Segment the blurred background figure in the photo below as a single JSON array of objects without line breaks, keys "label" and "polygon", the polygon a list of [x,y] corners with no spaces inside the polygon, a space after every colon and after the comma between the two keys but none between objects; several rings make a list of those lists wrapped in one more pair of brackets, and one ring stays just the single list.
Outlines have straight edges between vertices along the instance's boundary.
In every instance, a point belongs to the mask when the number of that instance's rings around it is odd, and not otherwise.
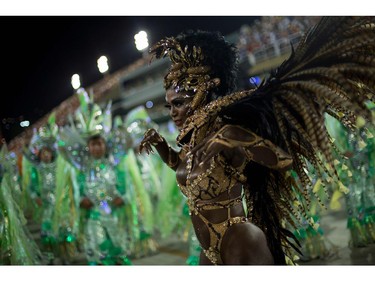
[{"label": "blurred background figure", "polygon": [[[52,113],[50,117],[47,125],[35,131],[28,147],[25,147],[23,151],[24,158],[23,163],[23,169],[24,173],[23,182],[25,191],[24,194],[25,201],[31,198],[32,219],[41,225],[41,241],[46,257],[51,265],[56,257],[61,257],[66,264],[70,263],[76,252],[76,240],[77,224],[74,219],[77,217],[77,210],[74,197],[73,186],[71,180],[71,170],[68,164],[59,154],[57,148],[57,139],[58,128],[55,122],[55,117]],[[30,209],[30,206],[25,206],[26,209]]]},{"label": "blurred background figure", "polygon": [[[60,151],[67,161],[76,168],[77,176],[77,187],[79,191],[80,221],[80,234],[88,265],[113,265],[120,264],[127,265],[131,264],[128,256],[128,249],[126,233],[123,228],[125,218],[119,214],[124,211],[124,206],[126,199],[124,183],[119,181],[118,170],[121,159],[126,154],[125,147],[119,150],[119,146],[114,144],[107,138],[110,134],[112,127],[111,102],[103,111],[88,95],[83,89],[78,93],[80,102],[80,106],[71,119],[70,126],[62,127],[59,134],[59,147]],[[112,153],[111,148],[115,148],[117,153]]]},{"label": "blurred background figure", "polygon": [[13,196],[14,182],[18,177],[18,175],[14,173],[15,167],[14,168],[11,154],[7,149],[6,143],[2,143],[0,154],[0,265],[38,265],[43,263],[41,251],[38,246],[31,236],[26,225],[27,222],[24,216],[23,212],[18,203],[20,201]]}]

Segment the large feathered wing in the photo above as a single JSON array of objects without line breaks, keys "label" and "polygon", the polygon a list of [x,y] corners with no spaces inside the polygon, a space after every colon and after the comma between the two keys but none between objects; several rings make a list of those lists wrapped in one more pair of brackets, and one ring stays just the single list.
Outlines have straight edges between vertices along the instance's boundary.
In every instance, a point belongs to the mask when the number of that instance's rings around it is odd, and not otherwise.
[{"label": "large feathered wing", "polygon": [[[374,117],[368,105],[374,102],[375,78],[375,17],[323,17],[320,22],[306,33],[295,50],[293,48],[290,57],[281,65],[254,91],[233,94],[228,106],[220,108],[221,116],[229,122],[244,125],[262,137],[269,139],[290,154],[293,159],[293,171],[284,175],[253,163],[248,168],[250,190],[249,197],[249,216],[266,230],[267,237],[272,237],[271,242],[277,240],[285,241],[285,237],[290,236],[279,222],[288,221],[293,223],[296,218],[308,219],[305,212],[314,186],[314,181],[309,174],[308,167],[312,167],[324,185],[324,181],[336,181],[341,190],[345,192],[345,187],[341,184],[335,171],[331,145],[332,141],[325,126],[325,114],[330,114],[350,130],[374,124]],[[264,204],[265,201],[272,204]]]}]

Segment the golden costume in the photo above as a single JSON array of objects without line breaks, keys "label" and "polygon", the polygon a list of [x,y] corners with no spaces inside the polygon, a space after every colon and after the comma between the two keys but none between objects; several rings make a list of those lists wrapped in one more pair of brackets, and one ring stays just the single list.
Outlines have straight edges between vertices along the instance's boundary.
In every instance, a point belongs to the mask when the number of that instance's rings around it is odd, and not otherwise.
[{"label": "golden costume", "polygon": [[[254,160],[252,156],[252,150],[262,150],[263,153],[270,155],[268,158],[269,162],[265,162],[261,160],[262,164],[274,169],[282,169],[291,164],[292,159],[277,147],[268,141],[263,139],[248,130],[245,139],[241,140],[237,139],[233,139],[233,136],[226,136],[227,129],[232,125],[226,125],[219,130],[217,140],[229,146],[236,144],[242,147],[247,158],[240,166],[236,168],[229,164],[222,155],[218,155],[211,159],[210,166],[206,171],[193,178],[191,178],[189,173],[185,184],[179,182],[179,186],[182,192],[187,198],[190,212],[198,216],[207,225],[210,236],[210,247],[203,251],[213,264],[221,264],[220,249],[221,242],[227,229],[233,224],[247,222],[248,218],[244,216],[231,216],[231,208],[236,205],[243,204],[243,196],[241,195],[231,199],[221,200],[216,200],[221,194],[229,192],[237,183],[246,184],[246,177],[243,172],[249,161]],[[217,223],[213,223],[201,213],[205,210],[213,210],[216,209],[227,209],[227,219],[223,222]],[[187,158],[187,172],[191,172],[194,155],[191,153]],[[244,129],[237,127],[241,130]]]},{"label": "golden costume", "polygon": [[[202,247],[208,259],[214,264],[222,264],[221,245],[224,235],[233,224],[252,222],[266,234],[268,244],[276,264],[284,264],[291,260],[293,255],[292,248],[299,251],[292,239],[296,239],[288,229],[294,229],[301,219],[309,220],[305,211],[309,203],[308,192],[312,186],[312,181],[306,174],[306,160],[313,165],[323,183],[336,181],[339,189],[344,190],[337,175],[331,153],[331,140],[324,124],[324,114],[328,113],[336,118],[349,129],[354,129],[359,119],[373,124],[373,117],[365,104],[374,100],[375,72],[375,19],[371,17],[323,17],[321,21],[304,36],[291,56],[256,89],[229,94],[216,95],[221,84],[225,82],[210,61],[211,53],[207,53],[200,45],[185,44],[179,37],[162,39],[150,51],[158,58],[168,56],[173,63],[164,80],[165,89],[173,88],[176,92],[193,93],[188,116],[176,141],[182,149],[175,164],[182,162],[182,168],[177,167],[176,174],[181,191],[187,198],[192,218],[198,217],[208,229],[210,240],[209,247]],[[194,148],[203,144],[206,153],[218,146],[236,150],[242,157],[240,163],[233,164],[233,160],[220,151],[212,157],[208,163],[201,163],[196,159],[198,151]],[[213,222],[205,216],[207,210],[227,209],[227,219],[219,223]],[[234,207],[240,204],[246,205],[246,214],[238,216],[231,213]],[[242,185],[241,195],[230,196],[231,190],[237,185]],[[296,173],[298,181],[290,173]],[[169,166],[174,166],[174,162],[169,161]],[[200,173],[203,164],[205,172]]]}]

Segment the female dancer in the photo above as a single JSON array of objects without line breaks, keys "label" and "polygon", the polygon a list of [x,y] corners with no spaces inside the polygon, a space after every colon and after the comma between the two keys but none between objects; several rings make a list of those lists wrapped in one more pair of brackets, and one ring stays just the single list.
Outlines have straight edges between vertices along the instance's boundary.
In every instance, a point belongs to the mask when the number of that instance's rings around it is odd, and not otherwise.
[{"label": "female dancer", "polygon": [[[330,149],[329,136],[324,124],[324,112],[332,115],[349,128],[354,128],[358,117],[370,123],[373,117],[365,104],[374,98],[374,58],[371,51],[375,44],[373,27],[375,18],[355,17],[325,17],[303,37],[295,52],[256,89],[233,93],[237,61],[236,49],[217,33],[200,31],[183,33],[178,36],[161,40],[150,50],[157,58],[168,56],[173,63],[164,79],[167,105],[170,110],[170,115],[180,131],[177,141],[181,151],[174,151],[155,129],[147,130],[139,149],[151,153],[154,146],[164,162],[174,169],[181,191],[187,198],[191,217],[197,237],[202,247],[200,264],[285,264],[293,261],[294,249],[298,251],[292,232],[300,220],[309,219],[306,213],[309,205],[309,191],[313,183],[306,173],[307,161],[312,164],[323,183],[337,181],[339,188],[344,188],[337,175]],[[296,173],[298,180],[290,173]],[[312,220],[312,227],[318,228]]]}]

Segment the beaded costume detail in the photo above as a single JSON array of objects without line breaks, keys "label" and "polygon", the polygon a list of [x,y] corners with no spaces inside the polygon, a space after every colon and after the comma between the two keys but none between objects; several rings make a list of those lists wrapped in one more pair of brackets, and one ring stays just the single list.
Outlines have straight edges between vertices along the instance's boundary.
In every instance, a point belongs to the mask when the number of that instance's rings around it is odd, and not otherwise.
[{"label": "beaded costume detail", "polygon": [[[206,226],[210,234],[210,247],[203,250],[208,259],[214,264],[222,264],[222,260],[220,254],[220,248],[222,240],[228,228],[234,224],[247,222],[248,218],[244,216],[231,217],[231,208],[236,205],[243,204],[244,195],[239,197],[225,200],[216,199],[222,194],[229,193],[233,187],[239,184],[246,184],[247,178],[243,173],[247,163],[253,159],[251,149],[260,149],[265,153],[272,154],[272,163],[263,162],[262,165],[267,165],[275,169],[281,169],[285,167],[286,163],[291,164],[291,159],[285,153],[281,156],[281,150],[268,141],[257,136],[249,131],[245,131],[247,139],[242,140],[236,139],[226,134],[227,129],[234,126],[220,124],[221,129],[217,134],[222,137],[216,139],[224,143],[230,147],[238,146],[244,149],[247,157],[240,167],[235,168],[229,164],[223,155],[218,155],[210,160],[210,167],[193,179],[191,176],[195,165],[193,152],[187,155],[187,164],[186,168],[188,172],[185,185],[179,184],[181,191],[187,198],[190,213],[199,217]],[[212,223],[202,214],[202,210],[227,209],[227,219],[219,223]],[[212,128],[219,127],[216,123]],[[217,123],[221,123],[219,118]]]}]

